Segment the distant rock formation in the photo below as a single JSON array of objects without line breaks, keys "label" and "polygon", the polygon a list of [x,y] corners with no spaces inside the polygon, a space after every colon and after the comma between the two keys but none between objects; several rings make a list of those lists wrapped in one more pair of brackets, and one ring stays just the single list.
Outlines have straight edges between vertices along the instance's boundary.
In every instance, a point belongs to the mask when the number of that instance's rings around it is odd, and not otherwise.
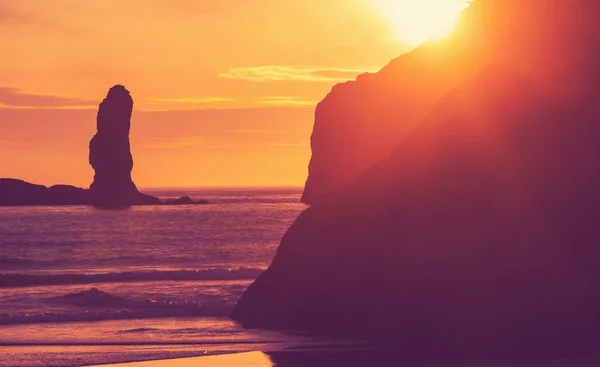
[{"label": "distant rock formation", "polygon": [[147,195],[141,194],[131,179],[131,171],[133,167],[133,161],[129,141],[130,123],[133,107],[133,100],[125,87],[117,85],[110,89],[107,96],[100,105],[97,117],[97,132],[90,142],[90,148],[89,161],[95,172],[94,180],[90,187],[90,194],[93,205],[108,207],[125,207],[130,205],[149,204],[159,204],[159,199]]},{"label": "distant rock formation", "polygon": [[169,205],[191,205],[204,204],[208,204],[209,202],[205,200],[201,200],[195,201],[188,196],[183,196],[178,199],[168,200],[165,201],[164,204]]},{"label": "distant rock formation", "polygon": [[[421,104],[433,106],[400,138],[389,155],[357,173],[344,184],[329,186],[321,194],[315,187],[314,205],[302,213],[285,235],[270,268],[249,287],[231,316],[248,327],[287,329],[345,338],[396,339],[402,348],[398,352],[410,363],[448,363],[510,361],[541,357],[568,357],[596,353],[600,332],[600,233],[597,225],[600,217],[600,30],[597,26],[600,2],[592,0],[478,0],[463,15],[460,29],[448,40],[426,45],[403,57],[411,63],[394,62],[380,74],[363,80],[383,80],[371,89],[354,94],[392,101],[391,94],[407,95],[411,91],[392,80],[385,84],[384,75],[424,74],[418,69],[428,70],[426,55],[439,46],[436,57],[469,60],[454,86],[441,97]],[[345,106],[363,119],[352,122],[348,129],[379,129],[378,112],[371,113],[373,104],[349,98]],[[341,107],[344,102],[340,91],[339,109],[332,109],[325,120],[342,130],[348,114]],[[356,156],[364,153],[347,141],[349,167]],[[385,115],[402,117],[406,104],[399,103]],[[315,124],[314,136],[323,136],[324,125]],[[370,88],[360,80],[347,88]],[[326,166],[336,173],[337,157]],[[377,144],[373,131],[370,140],[363,148]]]},{"label": "distant rock formation", "polygon": [[39,205],[85,205],[90,204],[89,194],[87,190],[67,185],[56,185],[49,187],[28,183],[22,180],[12,179],[0,178],[0,206],[16,206]]},{"label": "distant rock formation", "polygon": [[140,193],[131,178],[133,163],[129,140],[130,122],[133,106],[133,100],[125,87],[117,85],[110,89],[107,96],[100,105],[97,117],[97,132],[90,142],[89,161],[95,171],[94,180],[89,190],[66,185],[56,185],[48,188],[44,186],[32,184],[21,180],[4,178],[0,180],[0,206],[59,205],[92,205],[103,208],[115,209],[124,208],[133,205],[177,205],[208,204],[203,200],[194,201],[188,197],[162,202],[156,197]]}]

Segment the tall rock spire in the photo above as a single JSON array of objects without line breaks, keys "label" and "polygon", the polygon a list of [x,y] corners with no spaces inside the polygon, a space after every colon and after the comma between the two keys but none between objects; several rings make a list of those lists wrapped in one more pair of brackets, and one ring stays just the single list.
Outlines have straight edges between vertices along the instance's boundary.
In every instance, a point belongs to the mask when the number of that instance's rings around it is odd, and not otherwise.
[{"label": "tall rock spire", "polygon": [[94,180],[90,187],[91,200],[94,205],[108,207],[124,207],[135,204],[146,204],[150,197],[139,193],[131,177],[133,162],[129,140],[130,122],[133,106],[133,100],[128,90],[119,84],[110,89],[106,97],[100,105],[97,117],[97,132],[90,142],[90,148],[89,161],[95,172]]}]

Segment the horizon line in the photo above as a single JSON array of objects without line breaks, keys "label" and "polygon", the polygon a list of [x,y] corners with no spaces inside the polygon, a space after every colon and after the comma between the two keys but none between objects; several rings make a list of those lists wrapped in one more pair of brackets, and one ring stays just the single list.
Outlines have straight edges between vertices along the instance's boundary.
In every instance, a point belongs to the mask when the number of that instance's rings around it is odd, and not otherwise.
[{"label": "horizon line", "polygon": [[216,188],[221,189],[233,189],[256,188],[300,188],[300,189],[304,188],[304,185],[270,185],[268,184],[260,185],[210,185],[188,186],[139,186],[138,189],[141,190],[145,190],[168,189],[214,189]]}]

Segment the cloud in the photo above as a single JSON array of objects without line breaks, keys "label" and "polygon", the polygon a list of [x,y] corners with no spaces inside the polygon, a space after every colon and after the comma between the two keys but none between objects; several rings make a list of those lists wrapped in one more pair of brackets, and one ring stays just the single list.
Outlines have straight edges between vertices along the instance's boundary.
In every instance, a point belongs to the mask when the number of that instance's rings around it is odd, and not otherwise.
[{"label": "cloud", "polygon": [[271,146],[280,147],[307,147],[311,145],[307,142],[301,143],[287,143],[283,142],[281,143],[274,143],[270,144]]},{"label": "cloud", "polygon": [[29,23],[34,21],[33,18],[8,6],[8,2],[0,0],[0,25]]},{"label": "cloud", "polygon": [[98,102],[78,98],[49,95],[28,93],[15,88],[5,87],[0,87],[0,104],[6,107],[23,108],[57,108],[80,107],[95,107]]},{"label": "cloud", "polygon": [[358,69],[336,68],[305,68],[290,66],[258,66],[256,67],[248,67],[234,68],[224,73],[219,74],[220,78],[252,81],[256,82],[287,81],[324,82],[334,82],[345,81],[353,79],[360,74],[374,70]]},{"label": "cloud", "polygon": [[154,138],[153,142],[143,145],[147,148],[172,149],[193,147],[210,148],[238,148],[242,146],[228,141],[224,141],[203,136],[190,136],[188,137],[166,138]]},{"label": "cloud", "polygon": [[231,133],[241,133],[246,134],[248,133],[253,134],[251,133],[265,134],[274,135],[285,134],[289,133],[287,131],[277,130],[271,130],[251,129],[238,129],[236,130],[226,130],[226,132]]},{"label": "cloud", "polygon": [[208,139],[204,136],[191,136],[189,137],[184,137],[167,139],[161,138],[154,138],[152,143],[145,144],[144,147],[157,148],[175,148],[184,147],[199,146],[204,144]]},{"label": "cloud", "polygon": [[[244,5],[245,3],[238,0],[221,0],[217,1],[197,0],[160,0],[158,3],[165,8],[174,10],[183,15],[208,14],[212,14],[238,8]],[[142,1],[141,4],[146,5],[147,1]]]},{"label": "cloud", "polygon": [[300,97],[288,96],[271,96],[269,97],[265,97],[253,103],[266,106],[277,106],[284,107],[282,106],[297,107],[301,107],[314,106],[318,103],[317,101],[307,100],[301,99]]},{"label": "cloud", "polygon": [[225,102],[234,102],[235,99],[228,97],[184,97],[180,98],[159,98],[151,99],[151,102],[156,103],[173,103],[194,104],[214,103]]},{"label": "cloud", "polygon": [[73,32],[73,29],[67,27],[66,25],[57,23],[53,21],[46,16],[40,15],[37,9],[24,7],[21,5],[26,5],[25,1],[20,2],[12,0],[0,0],[0,27],[21,26],[50,27],[58,29],[65,29]]}]

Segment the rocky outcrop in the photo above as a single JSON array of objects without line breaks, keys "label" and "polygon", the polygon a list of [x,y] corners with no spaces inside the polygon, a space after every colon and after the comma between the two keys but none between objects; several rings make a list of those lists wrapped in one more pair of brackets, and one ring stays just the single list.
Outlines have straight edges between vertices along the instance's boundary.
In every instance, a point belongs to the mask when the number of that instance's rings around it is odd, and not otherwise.
[{"label": "rocky outcrop", "polygon": [[90,204],[90,198],[87,190],[67,185],[56,185],[49,187],[28,183],[24,181],[15,179],[0,179],[0,206],[18,206],[41,205],[86,205]]},{"label": "rocky outcrop", "polygon": [[134,205],[175,205],[208,204],[203,200],[194,201],[188,197],[162,202],[156,197],[140,193],[131,178],[133,163],[129,140],[130,122],[133,106],[133,101],[128,91],[123,86],[117,85],[110,89],[107,96],[100,105],[97,118],[97,132],[90,142],[89,161],[95,171],[94,181],[88,190],[66,185],[56,185],[49,187],[28,183],[24,181],[15,179],[0,179],[0,206],[51,205],[93,205],[98,207],[119,209]]},{"label": "rocky outcrop", "polygon": [[309,174],[302,197],[302,202],[312,205],[349,182],[370,166],[376,163],[389,154],[404,135],[413,127],[416,122],[423,118],[438,101],[464,78],[464,72],[470,65],[470,61],[464,53],[448,52],[449,45],[440,43],[426,45],[410,53],[397,58],[377,73],[360,75],[356,80],[335,86],[327,97],[317,105],[311,143],[312,155],[309,166]]},{"label": "rocky outcrop", "polygon": [[[391,153],[337,189],[320,198],[298,218],[285,235],[270,268],[253,283],[240,300],[231,317],[247,326],[305,331],[321,335],[349,338],[393,339],[399,341],[401,355],[412,362],[453,363],[580,355],[596,352],[600,333],[600,252],[597,222],[600,217],[600,105],[596,102],[600,89],[600,32],[596,25],[600,3],[590,0],[502,0],[478,0],[463,16],[462,25],[436,57],[458,52],[469,62],[455,85],[399,141]],[[372,99],[387,98],[396,91],[382,87],[371,91]],[[370,119],[360,126],[377,128],[379,124]]]},{"label": "rocky outcrop", "polygon": [[115,207],[124,207],[138,204],[155,204],[160,203],[158,199],[147,195],[141,194],[131,179],[131,173],[133,166],[133,160],[131,152],[129,139],[130,123],[133,107],[133,101],[128,90],[122,86],[116,85],[110,89],[107,96],[100,105],[97,117],[97,132],[90,142],[90,148],[89,161],[95,172],[94,180],[90,187],[90,193],[93,204],[98,206]]},{"label": "rocky outcrop", "polygon": [[163,204],[170,205],[193,205],[204,204],[208,204],[209,202],[205,200],[200,200],[196,201],[192,199],[188,196],[184,196],[177,199],[167,200]]},{"label": "rocky outcrop", "polygon": [[[511,29],[496,30],[507,25],[498,20],[512,19],[516,22],[532,20],[516,18],[509,8],[514,0],[509,0],[505,9],[496,9],[505,13],[495,16],[482,7],[472,10],[471,14],[479,12],[475,17],[467,18],[451,38],[436,42],[431,42],[393,60],[377,73],[360,75],[356,80],[337,85],[332,90],[317,106],[311,142],[312,155],[309,166],[309,173],[302,198],[303,202],[311,205],[342,187],[368,168],[390,154],[396,145],[417,122],[426,117],[443,96],[462,83],[486,62],[498,56],[497,49],[502,48],[512,53],[511,58],[499,62],[513,68],[522,69],[531,75],[547,78],[550,65],[567,70],[566,60],[570,50],[554,50],[554,40],[550,33],[559,38],[564,37],[558,31],[542,27],[528,29],[530,41],[538,42],[538,47],[549,47],[547,65],[531,64],[529,54],[534,48],[517,49],[512,39],[521,40],[522,35]],[[580,5],[563,2],[559,7],[568,13]],[[530,6],[529,1],[524,5],[516,4],[522,8]],[[554,74],[563,79],[571,76]],[[515,16],[526,16],[527,10]]]},{"label": "rocky outcrop", "polygon": [[[80,205],[94,205],[89,190],[68,185],[55,185],[48,187],[40,185],[29,183],[22,180],[6,178],[0,178],[0,206],[57,206]],[[178,199],[161,201],[149,195],[146,203],[133,204],[136,205],[195,205],[210,204],[205,200],[194,200],[186,196],[182,197]]]}]

